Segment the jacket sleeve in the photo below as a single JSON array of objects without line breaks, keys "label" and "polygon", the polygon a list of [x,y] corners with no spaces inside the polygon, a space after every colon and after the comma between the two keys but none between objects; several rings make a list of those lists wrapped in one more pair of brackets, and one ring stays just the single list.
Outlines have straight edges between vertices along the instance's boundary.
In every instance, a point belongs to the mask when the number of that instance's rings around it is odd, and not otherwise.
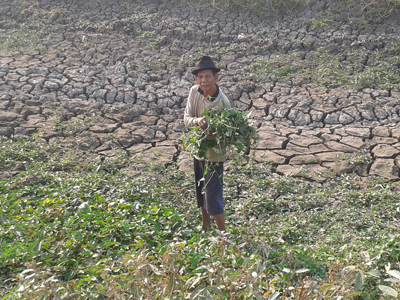
[{"label": "jacket sleeve", "polygon": [[195,113],[195,107],[194,100],[195,102],[194,95],[194,88],[190,89],[188,98],[184,114],[184,123],[187,128],[197,126],[195,121],[202,118],[198,118]]}]

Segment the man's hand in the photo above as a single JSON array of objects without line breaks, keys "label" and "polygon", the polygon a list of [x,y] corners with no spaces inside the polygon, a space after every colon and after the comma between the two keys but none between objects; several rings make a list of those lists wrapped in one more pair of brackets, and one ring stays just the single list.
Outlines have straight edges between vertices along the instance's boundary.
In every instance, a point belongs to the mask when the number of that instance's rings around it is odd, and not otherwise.
[{"label": "man's hand", "polygon": [[204,117],[197,122],[199,127],[204,130],[206,130],[208,126],[207,122],[206,117]]},{"label": "man's hand", "polygon": [[[208,126],[207,122],[206,117],[204,117],[198,121],[197,124],[201,129],[205,130],[209,127]],[[210,137],[212,137],[214,134],[210,131],[208,129],[207,134],[207,136]]]}]

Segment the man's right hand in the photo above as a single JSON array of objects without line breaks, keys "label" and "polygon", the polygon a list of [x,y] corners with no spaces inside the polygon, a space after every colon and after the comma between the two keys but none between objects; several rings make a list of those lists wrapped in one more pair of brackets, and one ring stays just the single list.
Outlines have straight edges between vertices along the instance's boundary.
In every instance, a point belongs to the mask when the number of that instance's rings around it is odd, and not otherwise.
[{"label": "man's right hand", "polygon": [[201,129],[206,130],[208,126],[207,122],[206,117],[204,117],[198,121],[198,125]]}]

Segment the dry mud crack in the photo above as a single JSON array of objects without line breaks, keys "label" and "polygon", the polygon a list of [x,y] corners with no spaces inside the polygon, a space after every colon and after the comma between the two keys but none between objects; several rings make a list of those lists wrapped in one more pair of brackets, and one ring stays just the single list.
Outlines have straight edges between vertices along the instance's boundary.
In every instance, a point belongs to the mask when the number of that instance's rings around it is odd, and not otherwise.
[{"label": "dry mud crack", "polygon": [[190,160],[181,148],[180,138],[184,129],[183,114],[189,89],[194,83],[191,73],[196,58],[204,54],[210,54],[222,69],[220,85],[239,109],[250,111],[262,140],[254,151],[254,159],[257,164],[269,164],[280,174],[304,177],[321,182],[333,175],[347,174],[360,181],[381,177],[387,180],[399,180],[400,162],[400,92],[394,87],[352,89],[333,83],[329,85],[305,80],[297,76],[281,78],[253,72],[263,63],[270,61],[284,65],[286,59],[292,58],[311,63],[321,49],[336,57],[343,67],[353,62],[349,59],[354,52],[359,61],[357,65],[361,70],[373,64],[377,52],[387,54],[399,50],[399,28],[388,23],[361,25],[338,22],[331,26],[314,26],[309,22],[328,6],[319,0],[295,17],[285,17],[272,21],[242,14],[177,6],[165,1],[152,3],[85,1],[18,1],[4,0],[0,5],[1,38],[4,44],[0,54],[0,135],[15,139],[37,134],[50,143],[66,143],[72,140],[81,149],[94,149],[99,155],[114,156],[122,149],[133,158],[164,164],[176,162],[181,169],[190,168]]}]

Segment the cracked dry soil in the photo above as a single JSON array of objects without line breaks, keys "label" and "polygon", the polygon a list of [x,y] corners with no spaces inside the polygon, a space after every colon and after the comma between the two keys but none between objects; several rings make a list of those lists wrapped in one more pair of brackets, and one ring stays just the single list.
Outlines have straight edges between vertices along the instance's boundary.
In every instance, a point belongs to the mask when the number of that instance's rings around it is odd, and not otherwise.
[{"label": "cracked dry soil", "polygon": [[120,148],[132,157],[164,164],[175,161],[181,169],[190,168],[190,160],[182,150],[180,140],[184,128],[183,114],[189,89],[194,83],[191,71],[197,58],[204,54],[210,54],[222,69],[220,85],[238,109],[250,111],[261,140],[254,154],[255,163],[271,163],[278,173],[304,177],[319,181],[326,181],[326,174],[349,174],[357,180],[367,180],[376,176],[398,181],[400,166],[400,118],[397,108],[400,104],[400,92],[394,88],[365,88],[357,90],[335,84],[328,86],[295,77],[278,79],[268,75],[258,76],[252,73],[254,64],[291,55],[302,61],[313,61],[316,51],[323,49],[338,57],[343,65],[350,64],[350,54],[355,53],[361,70],[368,67],[376,52],[389,54],[400,39],[400,26],[394,26],[389,22],[364,26],[339,20],[330,26],[316,26],[309,22],[329,8],[328,2],[318,1],[296,14],[289,14],[274,20],[237,13],[222,12],[217,9],[198,9],[185,2],[179,6],[166,0],[157,2],[45,0],[3,0],[0,5],[0,37],[3,43],[0,54],[0,135],[15,139],[24,138],[36,133],[50,144],[73,139],[78,146],[84,149],[93,149],[100,156],[114,156]]}]

